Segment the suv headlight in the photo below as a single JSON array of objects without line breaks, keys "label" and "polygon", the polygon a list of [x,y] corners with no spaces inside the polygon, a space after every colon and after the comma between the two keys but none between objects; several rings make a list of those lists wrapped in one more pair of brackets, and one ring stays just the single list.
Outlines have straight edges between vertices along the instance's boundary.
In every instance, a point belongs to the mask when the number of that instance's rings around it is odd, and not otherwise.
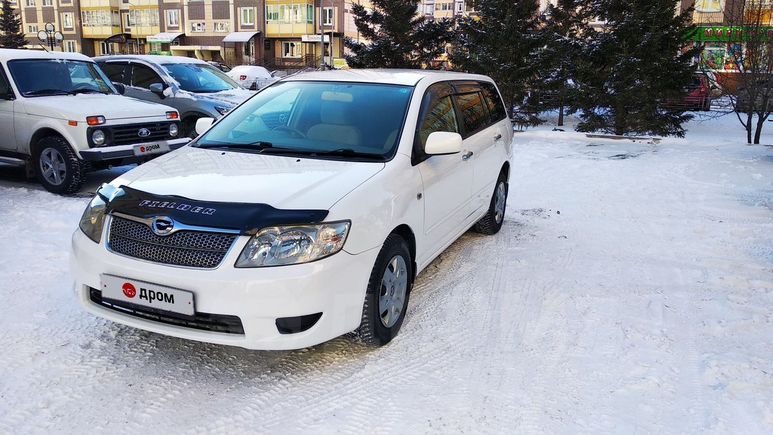
[{"label": "suv headlight", "polygon": [[94,242],[99,243],[102,234],[106,213],[106,202],[97,194],[92,200],[87,207],[82,216],[79,223],[79,226],[82,232]]},{"label": "suv headlight", "polygon": [[172,137],[176,137],[178,134],[179,130],[177,124],[173,123],[169,125],[169,135]]},{"label": "suv headlight", "polygon": [[264,228],[251,238],[243,250],[235,266],[239,268],[278,266],[312,262],[332,255],[340,251],[344,245],[350,225],[348,221],[311,225],[305,225],[283,226]]},{"label": "suv headlight", "polygon": [[93,131],[92,136],[92,141],[95,145],[100,146],[104,144],[105,142],[105,135],[103,131],[98,129]]}]

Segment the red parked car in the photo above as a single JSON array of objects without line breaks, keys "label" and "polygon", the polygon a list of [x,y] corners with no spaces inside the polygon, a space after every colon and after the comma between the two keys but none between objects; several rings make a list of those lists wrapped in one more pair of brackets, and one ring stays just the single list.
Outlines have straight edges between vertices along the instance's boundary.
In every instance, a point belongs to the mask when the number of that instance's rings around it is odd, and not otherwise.
[{"label": "red parked car", "polygon": [[688,93],[679,105],[686,108],[687,110],[704,111],[710,110],[712,94],[712,88],[708,77],[704,74],[694,74],[693,81],[687,88]]}]

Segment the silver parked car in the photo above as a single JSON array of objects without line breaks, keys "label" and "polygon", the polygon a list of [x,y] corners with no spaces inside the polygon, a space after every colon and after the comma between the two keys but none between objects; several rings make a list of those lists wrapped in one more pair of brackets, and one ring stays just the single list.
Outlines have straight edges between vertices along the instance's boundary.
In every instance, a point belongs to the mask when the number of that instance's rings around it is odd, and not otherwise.
[{"label": "silver parked car", "polygon": [[177,109],[182,119],[182,135],[187,136],[195,135],[195,124],[198,119],[204,117],[218,118],[254,94],[243,89],[225,74],[215,67],[204,61],[187,57],[142,55],[112,55],[97,57],[95,60],[111,81],[127,96],[167,105]]}]

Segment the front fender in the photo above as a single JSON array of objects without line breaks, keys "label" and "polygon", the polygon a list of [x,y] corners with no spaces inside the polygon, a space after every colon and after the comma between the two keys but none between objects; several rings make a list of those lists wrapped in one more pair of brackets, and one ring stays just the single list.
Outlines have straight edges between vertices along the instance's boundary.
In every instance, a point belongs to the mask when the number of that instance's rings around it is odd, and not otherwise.
[{"label": "front fender", "polygon": [[73,149],[80,159],[80,150],[84,150],[89,148],[86,139],[86,133],[87,127],[85,122],[78,122],[76,126],[69,126],[67,120],[37,116],[24,113],[15,113],[15,130],[17,142],[20,146],[20,152],[31,155],[33,140],[37,136],[44,137],[37,134],[44,131],[49,131],[57,134],[63,137]]},{"label": "front fender", "polygon": [[415,234],[417,253],[422,249],[421,240],[423,217],[423,204],[418,195],[422,193],[422,183],[418,171],[412,166],[408,157],[398,154],[393,160],[387,163],[385,168],[356,188],[333,205],[326,220],[332,221],[349,219],[352,223],[344,250],[352,254],[358,254],[371,249],[380,248],[391,231],[399,225],[408,225]]}]

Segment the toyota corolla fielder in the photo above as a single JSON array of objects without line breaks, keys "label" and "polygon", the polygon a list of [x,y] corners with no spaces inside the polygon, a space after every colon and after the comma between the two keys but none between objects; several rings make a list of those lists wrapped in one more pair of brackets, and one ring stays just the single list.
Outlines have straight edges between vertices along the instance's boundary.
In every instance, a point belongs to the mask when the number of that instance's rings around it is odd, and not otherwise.
[{"label": "toyota corolla fielder", "polygon": [[256,349],[287,349],[307,347],[353,331],[370,345],[386,345],[401,328],[415,276],[450,244],[471,227],[484,234],[496,234],[503,224],[510,168],[512,128],[496,85],[484,75],[409,71],[333,71],[299,75],[266,88],[215,123],[202,118],[196,126],[201,136],[188,146],[144,164],[103,186],[88,206],[72,239],[72,264],[78,296],[86,311],[130,326],[182,338]]}]

